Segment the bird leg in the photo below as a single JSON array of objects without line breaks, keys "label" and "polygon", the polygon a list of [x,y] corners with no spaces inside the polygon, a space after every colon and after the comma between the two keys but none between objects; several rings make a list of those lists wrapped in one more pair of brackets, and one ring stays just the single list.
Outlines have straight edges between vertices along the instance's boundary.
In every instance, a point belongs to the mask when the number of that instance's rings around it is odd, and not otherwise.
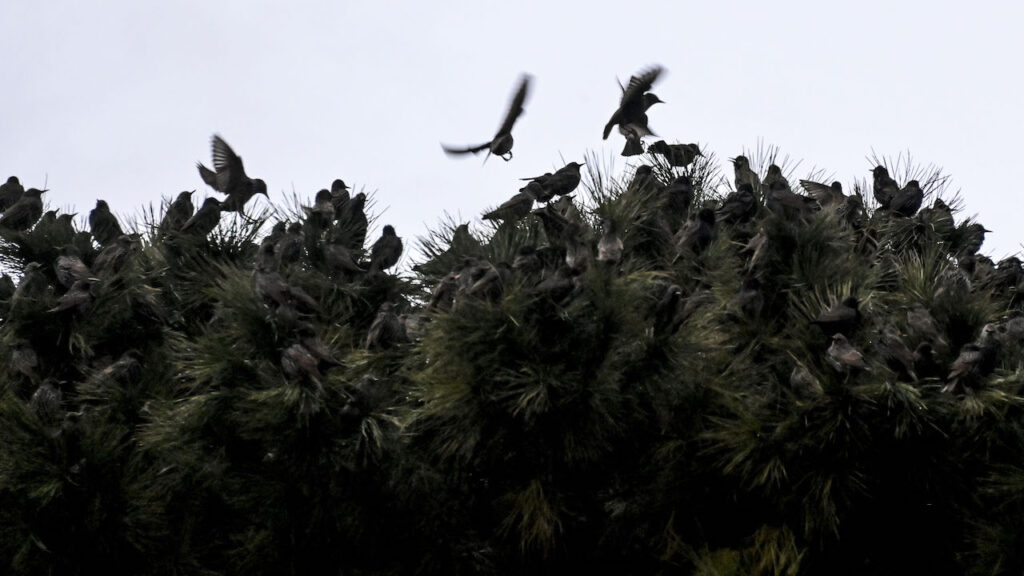
[{"label": "bird leg", "polygon": [[513,156],[511,151],[510,151],[508,152],[507,153],[507,157],[506,159],[505,155],[501,155],[500,157],[507,162],[511,160]]}]

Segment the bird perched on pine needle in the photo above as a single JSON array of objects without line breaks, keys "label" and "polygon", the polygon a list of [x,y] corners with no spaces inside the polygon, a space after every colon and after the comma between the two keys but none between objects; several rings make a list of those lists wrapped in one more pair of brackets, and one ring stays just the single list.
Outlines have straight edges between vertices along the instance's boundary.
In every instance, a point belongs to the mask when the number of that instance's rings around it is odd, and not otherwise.
[{"label": "bird perched on pine needle", "polygon": [[716,213],[709,208],[705,208],[700,211],[695,219],[688,221],[686,225],[682,227],[677,235],[676,246],[676,255],[673,262],[686,253],[698,255],[711,243],[714,237],[716,221]]},{"label": "bird perched on pine needle", "polygon": [[494,209],[484,214],[482,218],[486,220],[499,220],[503,222],[514,222],[520,220],[530,213],[535,199],[525,188],[524,189]]},{"label": "bird perched on pine needle", "polygon": [[106,246],[113,242],[124,233],[116,217],[112,214],[106,201],[98,199],[94,209],[90,211],[88,220],[92,235],[101,246]]},{"label": "bird perched on pine needle", "polygon": [[840,332],[851,333],[856,328],[861,316],[859,310],[859,300],[851,295],[819,315],[812,323],[817,324],[828,337]]},{"label": "bird perched on pine needle", "polygon": [[43,213],[43,207],[40,195],[48,191],[31,188],[24,192],[18,200],[0,215],[0,227],[16,231],[26,231],[39,221]]},{"label": "bird perched on pine needle", "polygon": [[644,137],[654,135],[648,125],[648,118],[646,112],[654,104],[664,102],[656,95],[649,92],[652,87],[664,70],[661,66],[655,66],[631,77],[627,86],[623,88],[619,105],[605,126],[603,132],[603,139],[607,140],[613,127],[618,125],[620,133],[624,135],[628,140],[638,141]]},{"label": "bird perched on pine needle", "polygon": [[896,181],[890,177],[887,169],[883,166],[879,165],[872,170],[873,180],[873,189],[874,197],[882,209],[889,209],[891,203],[895,195],[899,192],[900,188]]},{"label": "bird perched on pine needle", "polygon": [[10,176],[4,184],[0,185],[0,212],[4,211],[15,204],[21,198],[25,191],[19,180],[16,176]]},{"label": "bird perched on pine needle", "polygon": [[79,251],[72,245],[65,245],[59,249],[59,254],[54,263],[54,268],[58,282],[66,288],[70,288],[76,281],[83,280],[91,276],[91,272],[81,259]]},{"label": "bird perched on pine needle", "polygon": [[604,233],[598,243],[598,253],[597,260],[603,262],[616,263],[621,259],[623,250],[623,243],[622,238],[618,235],[617,224],[615,220],[607,217],[603,222]]},{"label": "bird perched on pine needle", "polygon": [[826,359],[833,368],[839,372],[848,374],[854,371],[868,370],[868,366],[864,358],[862,353],[855,348],[842,333],[837,333],[832,336],[832,343],[827,351]]},{"label": "bird perched on pine needle", "polygon": [[384,225],[382,232],[382,236],[371,246],[369,273],[372,275],[389,268],[397,264],[403,251],[403,244],[401,238],[397,236],[394,228],[390,225]]},{"label": "bird perched on pine needle", "polygon": [[241,212],[248,201],[256,194],[262,194],[268,197],[266,184],[263,180],[250,178],[245,172],[242,160],[219,135],[213,135],[211,143],[214,170],[210,170],[201,163],[197,163],[198,170],[204,182],[219,192],[228,195],[221,204],[221,211],[228,211]]},{"label": "bird perched on pine needle", "polygon": [[910,180],[907,184],[892,196],[888,209],[894,214],[903,217],[912,217],[920,208],[923,202],[924,193],[917,180]]},{"label": "bird perched on pine needle", "polygon": [[553,173],[549,173],[536,177],[521,179],[539,185],[540,190],[536,191],[528,186],[521,190],[533,195],[537,201],[545,202],[556,196],[564,196],[572,193],[579,186],[581,179],[580,168],[586,164],[573,161]]},{"label": "bird perched on pine needle", "polygon": [[221,202],[215,198],[210,197],[205,199],[199,210],[194,213],[181,227],[180,232],[200,237],[205,237],[216,228],[219,223],[221,214]]},{"label": "bird perched on pine needle", "polygon": [[752,185],[745,182],[739,186],[737,190],[727,195],[720,206],[716,211],[717,217],[723,222],[727,224],[745,223],[752,219],[756,214],[758,209],[758,202]]},{"label": "bird perched on pine needle", "polygon": [[751,169],[747,156],[740,155],[732,159],[732,163],[734,168],[734,184],[737,191],[745,184],[750,185],[755,194],[759,193],[761,188],[761,182],[758,174]]},{"label": "bird perched on pine needle", "polygon": [[396,345],[408,342],[407,334],[397,316],[394,312],[390,303],[386,302],[380,306],[377,316],[369,328],[364,346],[365,350],[379,350],[388,349]]},{"label": "bird perched on pine needle", "polygon": [[170,203],[165,214],[160,223],[159,227],[160,231],[164,233],[180,231],[185,224],[195,214],[195,207],[192,201],[194,190],[180,192],[175,200]]},{"label": "bird perched on pine needle", "polygon": [[479,145],[460,148],[452,147],[442,144],[443,150],[450,155],[461,155],[471,153],[475,154],[487,149],[487,154],[484,163],[492,153],[507,161],[512,159],[512,149],[514,141],[511,132],[516,120],[524,111],[523,107],[528,96],[531,79],[531,75],[522,75],[503,122],[494,136],[490,141]]},{"label": "bird perched on pine needle", "polygon": [[665,157],[670,166],[682,168],[685,168],[692,164],[698,156],[702,157],[703,155],[699,147],[696,143],[682,144],[667,144],[664,140],[660,140],[648,146],[648,152],[658,154]]}]

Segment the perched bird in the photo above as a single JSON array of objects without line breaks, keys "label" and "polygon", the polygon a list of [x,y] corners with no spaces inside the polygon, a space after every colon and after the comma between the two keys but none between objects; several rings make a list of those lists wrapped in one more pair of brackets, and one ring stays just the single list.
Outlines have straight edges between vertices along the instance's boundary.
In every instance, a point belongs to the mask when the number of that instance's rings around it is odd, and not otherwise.
[{"label": "perched bird", "polygon": [[60,214],[56,219],[53,225],[51,237],[55,244],[63,242],[64,243],[71,242],[77,232],[74,227],[73,220],[77,213],[71,213],[69,214]]},{"label": "perched bird", "polygon": [[35,381],[37,377],[36,370],[39,366],[39,361],[37,353],[28,341],[24,339],[17,339],[12,344],[12,349],[11,362],[9,368],[12,373],[21,375],[27,378],[31,381]]},{"label": "perched bird", "polygon": [[674,180],[664,191],[666,215],[672,224],[672,230],[674,233],[676,227],[676,223],[680,222],[687,214],[694,198],[695,192],[690,178],[685,175],[681,175]]},{"label": "perched bird", "polygon": [[317,335],[315,330],[312,325],[305,323],[296,330],[301,344],[318,362],[318,367],[321,371],[325,371],[329,368],[342,365],[342,363],[335,358],[328,347]]},{"label": "perched bird", "polygon": [[674,283],[665,288],[657,303],[653,312],[654,321],[653,332],[655,337],[671,336],[677,332],[682,323],[685,319],[680,315],[678,310],[682,295],[682,288]]},{"label": "perched bird", "polygon": [[77,249],[72,245],[66,245],[59,249],[59,255],[54,263],[54,268],[58,282],[66,288],[70,288],[76,281],[83,280],[91,276],[90,270],[83,262]]},{"label": "perched bird", "polygon": [[301,222],[294,222],[288,225],[286,233],[277,241],[274,250],[278,266],[287,266],[297,262],[301,259],[304,245],[303,226]]},{"label": "perched bird", "polygon": [[850,333],[855,329],[860,319],[859,305],[859,301],[856,297],[850,296],[830,308],[818,316],[812,323],[818,325],[827,336],[832,336],[839,332]]},{"label": "perched bird", "polygon": [[740,315],[747,318],[755,319],[759,317],[764,305],[764,296],[761,289],[761,281],[755,276],[746,276],[743,281],[741,289],[730,302],[730,307]]},{"label": "perched bird", "polygon": [[42,265],[37,262],[30,262],[25,267],[17,287],[10,299],[11,310],[15,310],[23,302],[35,300],[46,292],[49,287],[48,280],[45,274],[41,269]]},{"label": "perched bird", "polygon": [[320,304],[301,288],[287,284],[278,272],[259,267],[253,272],[253,283],[255,291],[265,302],[274,304],[278,306],[285,306],[293,308],[301,308],[311,312],[318,313],[322,311]]},{"label": "perched bird", "polygon": [[[580,168],[585,164],[574,161],[559,169],[554,173],[547,173],[541,176],[521,179],[532,183],[520,191],[523,191],[533,195],[536,200],[545,202],[556,196],[565,196],[572,193],[578,186],[581,180]],[[533,183],[540,186],[539,192],[535,187],[530,187]]]},{"label": "perched bird", "polygon": [[331,189],[331,200],[334,210],[335,218],[340,218],[344,212],[350,199],[349,188],[342,179],[336,179],[332,182]]},{"label": "perched bird", "polygon": [[[16,289],[16,286],[11,276],[5,273],[0,276],[0,303],[9,304],[10,300],[13,296]],[[0,311],[4,308],[0,307]]]},{"label": "perched bird", "polygon": [[525,74],[520,77],[519,83],[503,122],[494,137],[488,142],[479,145],[462,148],[456,148],[441,144],[444,151],[450,155],[460,155],[470,153],[475,154],[487,149],[486,161],[492,153],[507,161],[512,159],[512,148],[514,142],[511,131],[517,119],[524,111],[523,107],[528,95],[531,77]]},{"label": "perched bird", "polygon": [[528,293],[539,298],[545,298],[559,305],[566,305],[571,299],[575,290],[575,285],[573,281],[573,273],[571,269],[565,266],[562,266],[549,273],[536,284]]},{"label": "perched bird", "polygon": [[41,423],[52,433],[60,429],[64,419],[65,411],[63,407],[63,395],[59,387],[55,385],[56,380],[48,377],[39,386],[30,398],[29,405]]},{"label": "perched bird", "polygon": [[910,180],[906,185],[892,196],[888,208],[894,214],[904,217],[912,217],[920,208],[923,202],[924,194],[917,180]]},{"label": "perched bird", "polygon": [[919,306],[907,310],[906,315],[907,326],[910,330],[912,336],[918,340],[945,345],[945,340],[938,329],[934,318],[926,308]]},{"label": "perched bird", "polygon": [[7,208],[0,217],[0,228],[5,228],[16,231],[24,231],[29,229],[39,220],[43,213],[41,195],[47,191],[34,188],[30,188],[12,205]]},{"label": "perched bird", "polygon": [[279,221],[274,224],[271,230],[261,241],[257,254],[258,262],[269,258],[269,260],[263,264],[267,266],[265,269],[276,268],[276,257],[275,253],[276,245],[286,233],[288,224],[286,221]]},{"label": "perched bird", "polygon": [[962,347],[958,356],[949,369],[946,384],[941,391],[945,393],[955,392],[964,389],[975,389],[981,384],[981,379],[993,372],[997,365],[999,346],[999,342],[996,337],[996,329],[994,325],[989,324],[982,328],[982,333],[975,342],[967,344]]},{"label": "perched bird", "polygon": [[91,291],[92,285],[98,279],[90,278],[86,278],[75,281],[65,294],[61,295],[56,306],[48,311],[52,313],[57,313],[69,310],[73,310],[83,313],[87,313],[92,304],[93,298]]},{"label": "perched bird", "polygon": [[761,182],[758,174],[751,169],[747,156],[740,155],[732,159],[732,163],[734,168],[734,182],[736,190],[740,190],[743,185],[749,185],[755,194],[759,192],[761,188]]},{"label": "perched bird", "polygon": [[534,201],[534,197],[527,192],[521,191],[494,209],[484,214],[482,219],[489,220],[499,220],[503,222],[514,222],[523,218],[529,214],[532,208]]},{"label": "perched bird", "polygon": [[791,372],[789,379],[789,385],[799,400],[808,401],[819,397],[824,394],[824,390],[819,380],[810,371],[806,366],[798,363]]},{"label": "perched bird", "polygon": [[21,198],[24,193],[24,188],[20,183],[19,179],[15,176],[10,176],[4,184],[0,185],[0,212],[4,211],[15,204]]},{"label": "perched bird", "polygon": [[629,139],[637,141],[646,136],[655,134],[649,129],[646,111],[655,104],[663,102],[657,96],[649,91],[663,72],[662,66],[655,66],[631,78],[627,86],[623,89],[619,105],[604,128],[603,139],[607,140],[614,126],[618,124],[620,132]]},{"label": "perched bird", "polygon": [[403,251],[403,244],[401,238],[397,236],[394,228],[390,225],[384,225],[382,232],[382,236],[371,246],[369,273],[372,275],[396,265]]},{"label": "perched bird", "polygon": [[507,263],[501,261],[498,265],[494,265],[489,262],[484,262],[482,265],[483,271],[465,291],[465,294],[471,296],[479,296],[486,299],[496,299],[502,295],[504,282],[511,276],[511,269]]},{"label": "perched bird", "polygon": [[770,188],[774,184],[779,183],[778,188],[791,191],[788,181],[784,176],[780,167],[774,163],[769,165],[764,179],[761,183],[762,187],[766,189]]},{"label": "perched bird", "polygon": [[543,263],[535,248],[529,245],[524,245],[519,248],[512,264],[512,269],[518,273],[525,276],[533,276],[542,272],[544,267]]},{"label": "perched bird", "polygon": [[295,342],[283,350],[280,363],[283,371],[288,378],[297,379],[305,376],[315,383],[320,384],[323,378],[323,376],[319,369],[319,361],[308,349],[299,342]]},{"label": "perched bird", "polygon": [[317,227],[316,229],[323,230],[329,227],[335,218],[334,199],[330,191],[326,189],[322,189],[315,194],[314,205],[311,207],[305,208],[309,221]]},{"label": "perched bird", "polygon": [[757,197],[755,195],[753,186],[749,183],[744,183],[739,186],[737,190],[727,195],[716,212],[717,217],[723,222],[729,224],[746,223],[756,215],[758,207]]},{"label": "perched bird", "polygon": [[921,379],[935,378],[942,379],[946,378],[946,372],[934,357],[934,349],[931,343],[927,342],[921,342],[916,348],[913,354],[913,364],[915,374]]},{"label": "perched bird", "polygon": [[836,180],[829,185],[809,180],[800,180],[801,185],[818,203],[823,208],[837,208],[843,205],[847,197],[843,192],[842,184]]},{"label": "perched bird", "polygon": [[221,202],[215,198],[210,197],[205,199],[199,210],[182,225],[180,231],[194,236],[205,237],[216,228],[219,223],[221,214]]},{"label": "perched bird", "polygon": [[456,292],[458,288],[457,275],[454,271],[444,277],[434,288],[432,292],[430,301],[427,308],[429,310],[450,310],[452,306]]},{"label": "perched bird", "polygon": [[909,381],[914,381],[918,379],[914,369],[914,353],[907,347],[898,331],[891,326],[887,326],[876,336],[876,349],[889,368],[895,372],[900,380]]},{"label": "perched bird", "polygon": [[[792,192],[785,180],[777,178],[771,180],[769,184],[763,184],[766,208],[773,213],[788,220],[796,220],[809,215],[813,211],[812,206],[817,203],[813,198],[802,196]],[[770,181],[766,177],[766,182]]]},{"label": "perched bird", "polygon": [[323,254],[324,262],[329,269],[336,272],[353,273],[364,273],[368,271],[360,267],[355,257],[348,248],[340,244],[327,242],[323,244],[321,249]]},{"label": "perched bird", "polygon": [[228,211],[241,212],[248,201],[256,194],[267,196],[267,190],[265,182],[260,179],[253,179],[246,175],[242,160],[219,135],[213,135],[212,140],[212,154],[214,170],[207,169],[202,163],[197,163],[198,170],[204,182],[219,192],[226,194],[227,198],[221,203],[221,211]]},{"label": "perched bird", "polygon": [[90,211],[88,220],[92,235],[101,246],[106,246],[113,242],[124,233],[116,217],[112,214],[106,201],[102,200],[97,200],[95,208]]},{"label": "perched bird", "polygon": [[682,227],[677,235],[676,246],[677,254],[674,260],[686,252],[690,252],[694,254],[699,254],[710,244],[714,237],[716,218],[715,211],[705,207],[698,213],[697,218],[688,222]]},{"label": "perched bird", "polygon": [[121,235],[112,243],[99,252],[93,262],[93,267],[96,273],[102,276],[110,274],[115,274],[121,270],[128,261],[130,255],[138,247],[140,240],[137,234],[131,235]]},{"label": "perched bird", "polygon": [[388,349],[396,345],[408,342],[407,334],[397,316],[393,311],[391,303],[385,302],[380,307],[377,315],[369,329],[364,347],[367,350],[379,350]]},{"label": "perched bird", "polygon": [[598,253],[597,260],[603,262],[617,263],[621,259],[623,250],[623,242],[621,238],[618,234],[616,220],[609,218],[605,218],[603,222],[604,233],[598,243]]},{"label": "perched bird", "polygon": [[842,373],[848,373],[858,370],[867,370],[868,366],[863,356],[848,340],[842,333],[837,333],[832,336],[832,343],[828,349],[826,359],[833,368]]},{"label": "perched bird", "polygon": [[883,166],[879,165],[872,170],[873,180],[873,189],[874,197],[882,209],[889,209],[891,203],[895,195],[899,192],[900,188],[896,181],[890,177],[887,169]]},{"label": "perched bird", "polygon": [[649,165],[640,165],[635,169],[633,177],[628,185],[624,194],[635,194],[654,191],[658,189],[660,185],[657,175],[654,174],[653,167]]},{"label": "perched bird", "polygon": [[649,146],[648,151],[654,153],[664,156],[671,166],[684,168],[692,164],[696,157],[703,155],[696,143],[684,144],[668,144],[663,140],[659,140]]},{"label": "perched bird", "polygon": [[366,201],[366,194],[361,192],[354,195],[346,205],[344,211],[338,218],[338,223],[334,230],[334,237],[333,242],[341,244],[353,251],[362,251],[366,238],[368,226],[368,220],[364,210]]},{"label": "perched bird", "polygon": [[185,224],[195,214],[195,208],[191,198],[194,191],[184,191],[179,193],[175,200],[170,203],[160,223],[159,228],[163,233],[174,232],[180,231]]},{"label": "perched bird", "polygon": [[749,271],[756,270],[759,266],[767,253],[768,239],[768,235],[762,227],[748,242],[741,251],[741,254],[749,254],[750,256],[747,267]]}]

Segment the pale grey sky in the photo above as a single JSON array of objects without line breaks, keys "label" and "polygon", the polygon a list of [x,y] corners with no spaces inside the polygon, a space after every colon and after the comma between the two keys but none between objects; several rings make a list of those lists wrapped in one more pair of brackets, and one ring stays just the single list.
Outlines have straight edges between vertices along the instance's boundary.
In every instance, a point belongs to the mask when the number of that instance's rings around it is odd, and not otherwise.
[{"label": "pale grey sky", "polygon": [[[4,82],[0,97],[0,177],[17,174],[27,186],[41,187],[48,175],[48,203],[86,213],[101,196],[121,215],[137,214],[140,205],[195,188],[198,201],[209,192],[194,169],[195,161],[209,162],[209,136],[219,132],[243,158],[249,175],[264,178],[275,202],[294,189],[307,199],[336,178],[377,191],[378,225],[390,223],[410,242],[438,223],[444,210],[469,220],[517,191],[520,177],[537,175],[594,150],[604,158],[622,149],[620,135],[601,141],[601,129],[617,105],[617,81],[655,62],[668,69],[654,90],[668,103],[651,109],[651,126],[668,141],[700,142],[724,159],[756,146],[759,138],[802,162],[796,175],[821,167],[847,183],[868,175],[870,151],[893,156],[909,150],[918,162],[940,165],[963,193],[967,215],[977,214],[992,231],[982,251],[998,257],[1021,250],[1022,193],[1006,179],[1018,164],[1024,113],[1021,108],[1024,5],[1008,2],[711,2],[516,1],[342,2],[195,1],[175,2],[65,2],[41,1],[0,3],[0,50]],[[468,144],[487,141],[498,127],[517,78],[524,71],[535,76],[530,100],[516,127],[512,160],[445,157],[439,143]]]}]

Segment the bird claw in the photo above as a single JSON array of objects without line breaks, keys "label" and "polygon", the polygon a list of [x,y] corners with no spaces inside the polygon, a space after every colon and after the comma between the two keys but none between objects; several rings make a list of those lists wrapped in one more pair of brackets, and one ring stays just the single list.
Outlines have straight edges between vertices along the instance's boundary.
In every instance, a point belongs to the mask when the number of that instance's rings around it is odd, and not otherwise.
[{"label": "bird claw", "polygon": [[511,151],[507,152],[507,158],[505,154],[500,156],[503,160],[507,162],[511,160],[513,156]]}]

